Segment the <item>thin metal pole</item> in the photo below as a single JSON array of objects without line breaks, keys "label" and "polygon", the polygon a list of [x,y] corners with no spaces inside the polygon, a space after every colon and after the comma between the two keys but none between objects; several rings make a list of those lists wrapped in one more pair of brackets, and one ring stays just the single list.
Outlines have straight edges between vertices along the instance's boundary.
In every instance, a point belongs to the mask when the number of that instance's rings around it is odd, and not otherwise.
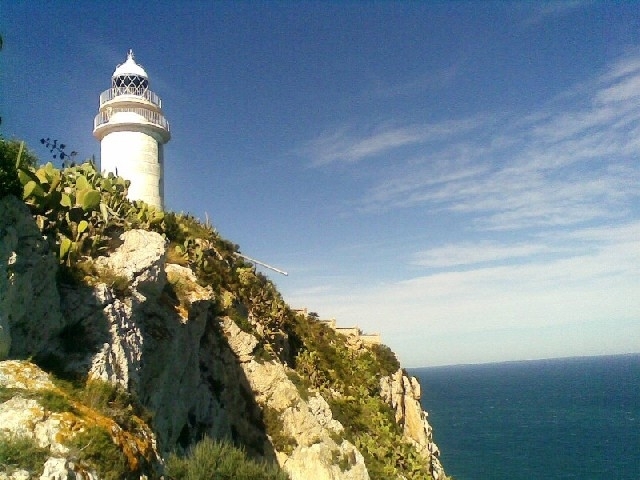
[{"label": "thin metal pole", "polygon": [[251,262],[258,264],[274,271],[283,275],[288,276],[288,273],[284,271],[272,266],[237,252],[234,252],[234,255],[241,257]]}]

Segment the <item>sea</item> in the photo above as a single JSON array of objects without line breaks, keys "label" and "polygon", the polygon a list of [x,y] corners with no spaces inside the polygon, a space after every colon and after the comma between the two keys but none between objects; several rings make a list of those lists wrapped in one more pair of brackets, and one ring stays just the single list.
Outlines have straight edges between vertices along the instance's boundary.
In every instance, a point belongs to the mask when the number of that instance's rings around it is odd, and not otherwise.
[{"label": "sea", "polygon": [[441,451],[440,458],[446,472],[456,480],[640,480],[640,354],[570,358],[474,365],[419,368],[409,369],[409,374],[417,376],[422,386],[422,405],[429,413],[429,421],[433,428],[434,439]]}]

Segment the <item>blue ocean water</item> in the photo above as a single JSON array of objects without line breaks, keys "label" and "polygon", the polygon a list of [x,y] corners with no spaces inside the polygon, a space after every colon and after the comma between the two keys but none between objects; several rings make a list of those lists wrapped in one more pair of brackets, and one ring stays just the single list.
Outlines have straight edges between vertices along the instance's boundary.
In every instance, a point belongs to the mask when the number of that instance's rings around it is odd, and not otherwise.
[{"label": "blue ocean water", "polygon": [[457,480],[565,480],[569,479],[610,480],[640,480],[640,355],[618,355],[490,364],[410,369],[409,373],[419,378],[422,388],[422,402],[434,431],[434,438],[441,451],[441,459],[446,472]]}]

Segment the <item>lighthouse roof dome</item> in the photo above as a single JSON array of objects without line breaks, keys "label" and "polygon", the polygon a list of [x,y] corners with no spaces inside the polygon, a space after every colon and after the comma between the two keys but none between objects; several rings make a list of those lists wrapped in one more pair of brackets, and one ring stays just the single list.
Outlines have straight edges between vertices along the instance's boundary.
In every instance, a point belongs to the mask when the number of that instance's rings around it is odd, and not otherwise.
[{"label": "lighthouse roof dome", "polygon": [[139,65],[135,62],[134,57],[133,51],[129,50],[128,54],[127,59],[124,63],[118,65],[115,70],[112,76],[113,78],[123,76],[137,76],[141,77],[148,78],[146,71]]}]

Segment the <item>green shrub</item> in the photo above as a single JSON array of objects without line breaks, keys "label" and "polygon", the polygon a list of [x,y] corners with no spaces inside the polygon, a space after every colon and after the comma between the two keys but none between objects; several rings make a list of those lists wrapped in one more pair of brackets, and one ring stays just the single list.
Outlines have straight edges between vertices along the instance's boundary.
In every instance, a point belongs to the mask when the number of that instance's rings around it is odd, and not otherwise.
[{"label": "green shrub", "polygon": [[0,387],[0,404],[16,396],[24,398],[36,400],[44,409],[50,412],[62,412],[75,411],[73,406],[65,395],[53,390],[31,390],[20,388],[16,388]]},{"label": "green shrub", "polygon": [[241,311],[240,305],[235,305],[228,309],[228,313],[230,317],[242,331],[252,334],[254,333],[255,329],[249,320],[247,314]]},{"label": "green shrub", "polygon": [[117,298],[122,299],[127,296],[130,292],[131,283],[126,276],[117,274],[111,269],[107,267],[103,267],[97,270],[97,275],[96,280],[101,283],[105,283],[108,287],[112,289]]},{"label": "green shrub", "polygon": [[294,384],[300,395],[303,400],[308,401],[310,396],[310,391],[311,385],[309,381],[298,373],[295,371],[289,370],[285,372],[290,381]]},{"label": "green shrub", "polygon": [[124,429],[130,431],[134,431],[138,426],[133,417],[136,416],[143,420],[145,423],[150,424],[152,420],[152,414],[142,406],[136,398],[122,388],[101,380],[93,379],[86,383],[83,389],[78,390],[75,394],[76,398],[85,405],[111,418]]},{"label": "green shrub", "polygon": [[13,195],[19,198],[22,198],[22,186],[18,177],[16,166],[20,149],[16,150],[14,147],[16,142],[9,142],[0,138],[0,198],[9,195]]},{"label": "green shrub", "polygon": [[374,344],[369,347],[377,359],[379,366],[379,371],[382,376],[388,376],[396,372],[400,368],[400,364],[394,352],[387,346],[383,344]]},{"label": "green shrub", "polygon": [[372,480],[385,480],[389,478],[401,478],[419,480],[425,480],[431,478],[423,457],[420,456],[414,448],[402,439],[402,430],[395,420],[393,410],[379,397],[369,396],[332,399],[330,403],[334,416],[346,426],[346,436],[359,450],[363,456]]},{"label": "green shrub", "polygon": [[41,472],[45,461],[48,455],[48,450],[38,446],[33,439],[22,436],[11,436],[0,433],[0,470],[9,473],[15,469],[24,469],[33,472]]},{"label": "green shrub", "polygon": [[[86,380],[74,377],[64,379],[56,374],[52,378],[55,384],[63,393],[52,391],[38,391],[34,392],[24,391],[27,398],[35,398],[46,410],[62,412],[67,411],[75,412],[74,408],[69,399],[79,403],[112,419],[123,429],[132,432],[138,429],[140,420],[149,425],[151,424],[153,417],[152,413],[143,406],[136,397],[122,388],[105,381],[97,379]],[[0,389],[0,401],[9,394]],[[46,370],[51,364],[38,364]],[[49,362],[51,357],[46,357]],[[61,361],[57,356],[57,361]]]},{"label": "green shrub", "polygon": [[46,410],[53,412],[67,412],[76,411],[66,396],[58,392],[50,390],[42,390],[38,391],[32,392],[30,396],[38,401],[39,404]]},{"label": "green shrub", "polygon": [[127,394],[124,390],[105,381],[94,379],[88,381],[83,389],[77,393],[77,397],[87,406],[100,412],[107,415],[115,408],[120,409],[126,409],[130,401]]},{"label": "green shrub", "polygon": [[[5,158],[7,162],[10,162],[13,167],[26,168],[38,166],[39,161],[37,157],[27,146],[24,141],[16,140],[8,140],[0,137],[0,158]],[[20,197],[22,192],[21,188]]]},{"label": "green shrub", "polygon": [[342,452],[339,450],[333,450],[332,453],[332,459],[334,464],[337,464],[341,471],[345,472],[350,469],[351,466],[355,464],[356,460],[354,452]]},{"label": "green shrub", "polygon": [[262,414],[263,414],[262,418],[265,428],[271,439],[273,446],[277,451],[291,454],[297,445],[297,441],[292,437],[284,433],[283,430],[284,425],[280,413],[275,409],[266,405],[263,409]]},{"label": "green shrub", "polygon": [[3,386],[0,386],[0,403],[3,403],[7,401],[15,396],[14,389]]},{"label": "green shrub", "polygon": [[[355,349],[349,348],[344,337],[316,320],[314,315],[309,319],[302,315],[290,316],[285,326],[289,334],[290,346],[294,356],[293,366],[296,372],[324,395],[330,405],[333,415],[345,428],[344,437],[355,445],[363,455],[372,480],[385,480],[389,478],[430,479],[427,463],[413,447],[404,441],[402,430],[396,422],[394,412],[380,397],[380,378],[395,372],[401,367],[395,355],[387,346],[379,345]],[[340,466],[344,467],[343,459],[337,459]]]},{"label": "green shrub", "polygon": [[139,475],[129,469],[127,458],[121,448],[115,444],[108,432],[103,428],[94,426],[78,434],[68,441],[67,445],[70,449],[70,456],[77,458],[78,462],[86,468],[97,471],[101,479],[107,480],[138,479]]},{"label": "green shrub", "polygon": [[243,450],[232,446],[229,442],[217,441],[206,437],[188,451],[187,456],[181,457],[174,454],[170,456],[167,462],[167,472],[172,479],[180,480],[287,480],[288,476],[275,465],[264,462],[259,462],[249,459]]}]

